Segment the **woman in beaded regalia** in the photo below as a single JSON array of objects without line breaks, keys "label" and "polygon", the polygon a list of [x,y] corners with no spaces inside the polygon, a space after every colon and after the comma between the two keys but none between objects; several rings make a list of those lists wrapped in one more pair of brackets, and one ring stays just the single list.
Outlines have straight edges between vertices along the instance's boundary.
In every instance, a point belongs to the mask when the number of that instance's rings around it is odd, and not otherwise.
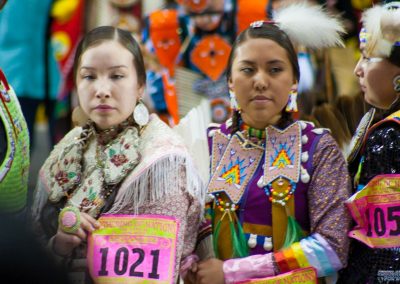
[{"label": "woman in beaded regalia", "polygon": [[360,43],[361,57],[354,71],[359,81],[366,102],[373,106],[362,119],[352,140],[352,151],[348,157],[349,167],[353,180],[353,195],[347,203],[356,225],[349,235],[352,239],[350,250],[348,267],[341,272],[340,283],[400,283],[400,195],[399,191],[400,179],[400,80],[400,2],[393,2],[383,6],[377,5],[365,11],[362,18],[363,27],[360,33]]},{"label": "woman in beaded regalia", "polygon": [[141,100],[146,80],[142,55],[138,44],[128,32],[113,27],[103,26],[90,31],[81,41],[75,54],[74,74],[80,107],[89,119],[85,125],[71,130],[53,150],[41,169],[33,205],[34,227],[52,254],[66,265],[74,283],[85,283],[115,281],[126,284],[130,281],[150,281],[157,279],[171,283],[178,281],[180,264],[190,260],[195,246],[197,230],[201,215],[205,188],[181,139],[166,125],[155,116],[150,116]]},{"label": "woman in beaded regalia", "polygon": [[216,258],[200,262],[191,269],[190,275],[197,278],[197,283],[233,283],[251,279],[269,277],[288,277],[285,283],[295,283],[295,275],[305,273],[314,280],[331,275],[346,265],[348,246],[347,232],[350,224],[350,218],[343,203],[350,195],[350,181],[345,160],[337,144],[327,130],[314,127],[312,123],[305,121],[295,121],[290,113],[297,109],[295,93],[300,74],[294,44],[301,44],[310,48],[321,48],[341,44],[339,33],[343,30],[337,19],[328,16],[317,6],[309,6],[303,3],[288,6],[279,10],[272,21],[255,22],[238,36],[233,46],[227,68],[227,75],[234,113],[232,119],[221,125],[212,125],[208,131],[210,151],[212,156],[211,175],[208,191],[215,198],[207,209],[211,221]]}]

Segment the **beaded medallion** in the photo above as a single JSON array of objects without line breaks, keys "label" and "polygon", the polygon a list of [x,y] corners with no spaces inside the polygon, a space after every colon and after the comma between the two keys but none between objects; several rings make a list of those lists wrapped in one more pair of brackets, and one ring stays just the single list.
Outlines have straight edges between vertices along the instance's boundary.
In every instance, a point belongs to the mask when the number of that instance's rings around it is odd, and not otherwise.
[{"label": "beaded medallion", "polygon": [[244,192],[249,181],[257,168],[263,154],[263,150],[258,147],[251,147],[251,144],[247,144],[243,143],[244,139],[239,138],[239,134],[234,134],[224,152],[221,160],[214,172],[208,187],[208,192],[210,193],[225,192],[231,201],[236,204],[239,202]]},{"label": "beaded medallion", "polygon": [[349,163],[353,161],[357,155],[360,150],[365,136],[370,126],[375,114],[375,108],[371,108],[362,118],[350,143],[350,152],[347,157],[347,162]]}]

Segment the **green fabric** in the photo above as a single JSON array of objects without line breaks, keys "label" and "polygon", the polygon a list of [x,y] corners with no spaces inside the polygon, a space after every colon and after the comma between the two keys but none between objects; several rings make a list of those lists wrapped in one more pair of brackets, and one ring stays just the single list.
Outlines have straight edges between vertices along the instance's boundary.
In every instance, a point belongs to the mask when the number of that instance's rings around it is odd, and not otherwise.
[{"label": "green fabric", "polygon": [[284,248],[290,247],[293,243],[298,242],[303,238],[304,238],[304,234],[300,226],[293,216],[289,216],[288,219],[286,234],[284,242],[283,247]]},{"label": "green fabric", "polygon": [[[22,210],[26,205],[27,197],[29,166],[29,137],[26,122],[23,116],[17,99],[13,90],[8,91],[10,97],[10,101],[4,103],[0,100],[0,118],[4,124],[7,138],[7,152],[4,160],[0,166],[0,209],[2,212],[13,213]],[[8,114],[7,109],[11,115],[16,129],[17,135],[14,130],[13,125]],[[0,85],[0,90],[4,90],[4,86]]]},{"label": "green fabric", "polygon": [[242,227],[240,224],[240,222],[236,222],[237,227],[236,231],[234,221],[230,220],[230,225],[231,235],[233,250],[233,258],[240,258],[248,256],[248,248],[246,240],[243,231]]}]

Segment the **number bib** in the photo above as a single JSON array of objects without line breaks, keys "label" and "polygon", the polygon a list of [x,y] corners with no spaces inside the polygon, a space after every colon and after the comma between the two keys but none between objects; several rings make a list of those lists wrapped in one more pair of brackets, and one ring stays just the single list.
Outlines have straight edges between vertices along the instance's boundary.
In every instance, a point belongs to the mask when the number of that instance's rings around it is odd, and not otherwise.
[{"label": "number bib", "polygon": [[349,232],[349,236],[358,240],[373,248],[391,248],[400,246],[400,175],[395,174],[391,175],[380,175],[375,177],[360,191],[356,193],[345,202],[348,207],[354,220],[357,222],[357,226]]},{"label": "number bib", "polygon": [[238,282],[242,284],[246,283],[269,284],[283,284],[287,283],[308,284],[317,284],[317,274],[315,268],[311,267],[307,267],[298,269],[271,277],[256,279],[252,279],[240,282]]},{"label": "number bib", "polygon": [[174,283],[175,258],[176,254],[176,245],[179,223],[173,217],[150,215],[103,215],[99,219],[102,229],[97,230],[90,235],[88,239],[88,252],[87,256],[90,273],[95,283]]}]

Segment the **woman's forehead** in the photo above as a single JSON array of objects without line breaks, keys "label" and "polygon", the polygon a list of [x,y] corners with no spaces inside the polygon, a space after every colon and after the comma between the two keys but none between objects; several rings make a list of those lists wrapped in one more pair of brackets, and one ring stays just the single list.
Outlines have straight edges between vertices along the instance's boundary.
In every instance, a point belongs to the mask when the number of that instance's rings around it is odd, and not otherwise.
[{"label": "woman's forehead", "polygon": [[236,50],[236,58],[240,57],[241,59],[246,58],[258,58],[258,59],[275,57],[277,58],[288,59],[287,53],[285,49],[280,45],[272,39],[262,38],[250,38],[238,46]]}]

